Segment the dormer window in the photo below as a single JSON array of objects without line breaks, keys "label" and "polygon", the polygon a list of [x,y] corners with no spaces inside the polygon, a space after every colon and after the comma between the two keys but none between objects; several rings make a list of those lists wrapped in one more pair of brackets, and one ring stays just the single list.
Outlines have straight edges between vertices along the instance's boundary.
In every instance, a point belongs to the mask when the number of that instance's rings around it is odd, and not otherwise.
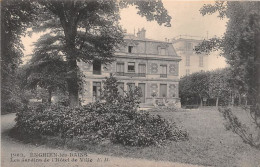
[{"label": "dormer window", "polygon": [[192,43],[191,42],[187,42],[189,43],[186,43],[186,49],[189,51],[193,49]]},{"label": "dormer window", "polygon": [[166,49],[165,48],[161,48],[160,51],[160,55],[166,55]]},{"label": "dormer window", "polygon": [[133,53],[133,46],[128,46],[128,53]]},{"label": "dormer window", "polygon": [[158,49],[158,54],[161,55],[168,55],[168,48],[167,50],[168,45],[163,43],[164,44],[159,44]]}]

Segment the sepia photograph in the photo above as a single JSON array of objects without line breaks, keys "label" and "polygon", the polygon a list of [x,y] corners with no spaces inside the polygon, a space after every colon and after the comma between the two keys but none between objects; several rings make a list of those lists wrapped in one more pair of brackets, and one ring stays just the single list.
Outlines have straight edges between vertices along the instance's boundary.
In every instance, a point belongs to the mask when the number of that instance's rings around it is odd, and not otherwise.
[{"label": "sepia photograph", "polygon": [[210,167],[260,167],[260,1],[181,0],[0,0],[1,14],[1,167]]}]

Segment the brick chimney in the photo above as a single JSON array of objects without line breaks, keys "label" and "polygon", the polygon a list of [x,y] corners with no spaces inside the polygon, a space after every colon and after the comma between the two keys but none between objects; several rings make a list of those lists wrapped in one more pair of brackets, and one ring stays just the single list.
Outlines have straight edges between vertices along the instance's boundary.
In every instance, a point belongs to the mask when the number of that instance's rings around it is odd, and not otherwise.
[{"label": "brick chimney", "polygon": [[138,30],[137,35],[137,37],[141,39],[145,39],[145,35],[146,31],[143,27],[141,30]]}]

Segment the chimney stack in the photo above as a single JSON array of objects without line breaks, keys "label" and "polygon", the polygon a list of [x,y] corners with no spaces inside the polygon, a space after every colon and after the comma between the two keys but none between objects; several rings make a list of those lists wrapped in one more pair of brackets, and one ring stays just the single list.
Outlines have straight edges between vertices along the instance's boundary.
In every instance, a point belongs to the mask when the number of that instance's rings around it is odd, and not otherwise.
[{"label": "chimney stack", "polygon": [[138,28],[137,37],[141,39],[145,39],[145,35],[146,31],[143,27],[140,31]]}]

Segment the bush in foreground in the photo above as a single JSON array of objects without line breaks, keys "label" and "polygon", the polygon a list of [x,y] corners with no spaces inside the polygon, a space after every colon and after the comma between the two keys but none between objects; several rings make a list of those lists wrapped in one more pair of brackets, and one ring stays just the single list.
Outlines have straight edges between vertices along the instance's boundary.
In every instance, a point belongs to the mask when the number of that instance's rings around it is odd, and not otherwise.
[{"label": "bush in foreground", "polygon": [[174,124],[170,124],[169,122],[158,115],[154,116],[149,114],[148,112],[130,113],[122,106],[121,108],[112,104],[96,102],[80,108],[71,108],[58,105],[54,105],[47,108],[42,111],[37,108],[29,108],[25,111],[17,113],[16,124],[17,131],[24,134],[32,136],[59,136],[62,138],[74,138],[90,142],[91,143],[97,143],[108,140],[114,143],[120,143],[125,145],[140,146],[146,146],[154,144],[160,144],[167,139],[176,141],[181,140],[186,140],[188,136],[186,131],[182,131]]},{"label": "bush in foreground", "polygon": [[173,140],[175,141],[188,139],[188,135],[186,131],[182,131],[173,123],[169,122],[158,115],[155,116],[143,111],[137,113],[139,89],[136,88],[132,93],[131,91],[124,96],[120,96],[117,90],[116,85],[117,81],[113,78],[109,78],[105,84],[104,97],[110,98],[112,94],[114,94],[112,100],[106,100],[106,102],[99,102],[91,103],[85,106],[76,108],[71,108],[57,104],[49,106],[45,108],[41,106],[34,108],[26,108],[24,111],[17,113],[16,122],[16,130],[21,133],[32,136],[58,136],[64,139],[75,139],[92,143],[99,143],[104,141],[108,141],[114,143],[119,143],[124,145],[137,146],[160,145],[166,140]]}]

